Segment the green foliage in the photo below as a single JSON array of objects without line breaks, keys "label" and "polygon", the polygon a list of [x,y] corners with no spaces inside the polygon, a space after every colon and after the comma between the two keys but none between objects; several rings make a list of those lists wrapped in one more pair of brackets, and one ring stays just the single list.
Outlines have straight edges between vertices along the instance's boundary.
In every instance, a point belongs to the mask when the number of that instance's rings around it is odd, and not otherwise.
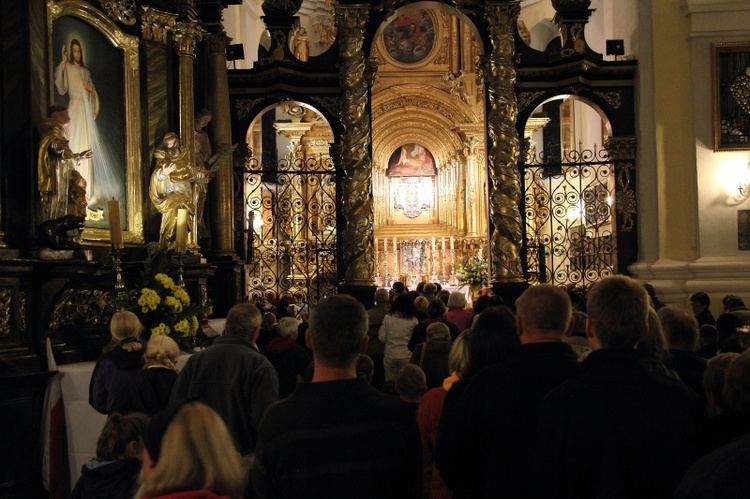
[{"label": "green foliage", "polygon": [[462,286],[468,286],[472,292],[477,291],[488,285],[488,261],[484,258],[480,256],[465,257],[460,260],[458,265],[459,283]]}]

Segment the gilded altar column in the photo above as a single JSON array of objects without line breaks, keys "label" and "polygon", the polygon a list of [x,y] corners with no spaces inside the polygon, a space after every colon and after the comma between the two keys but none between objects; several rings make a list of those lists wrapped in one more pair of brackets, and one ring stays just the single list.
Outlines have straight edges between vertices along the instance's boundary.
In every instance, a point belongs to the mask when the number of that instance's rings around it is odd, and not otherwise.
[{"label": "gilded altar column", "polygon": [[[211,130],[214,148],[228,146],[232,143],[228,83],[226,59],[226,47],[231,40],[224,31],[207,35],[209,50],[208,60],[209,64],[209,80],[210,110],[213,118]],[[218,255],[234,255],[233,226],[233,173],[230,165],[217,169],[214,179],[209,183],[212,219],[211,231],[213,252]]]},{"label": "gilded altar column", "polygon": [[376,69],[374,61],[368,61],[362,49],[365,28],[369,15],[369,3],[359,4],[340,4],[336,6],[336,24],[338,31],[340,63],[340,85],[342,90],[340,116],[344,131],[341,143],[341,158],[343,170],[342,213],[346,221],[342,239],[343,245],[343,256],[346,272],[343,284],[350,286],[374,286],[373,241],[373,219],[371,136],[370,94],[369,89]]},{"label": "gilded altar column", "polygon": [[179,69],[178,89],[179,101],[179,133],[181,145],[187,152],[190,163],[194,163],[194,148],[195,142],[194,131],[194,100],[193,71],[196,45],[202,38],[204,31],[197,22],[190,21],[176,23],[173,29],[174,41],[178,51]]},{"label": "gilded altar column", "polygon": [[489,249],[491,257],[491,282],[494,289],[505,287],[507,292],[509,288],[520,287],[526,283],[523,277],[520,250],[522,242],[522,220],[519,207],[521,201],[520,176],[517,166],[519,147],[518,135],[515,127],[518,109],[514,88],[516,80],[516,71],[514,65],[514,31],[520,8],[519,1],[507,2],[486,2],[485,7],[485,17],[492,44],[492,53],[481,57],[478,69],[483,78],[488,94],[487,130],[488,136],[488,170],[492,185],[489,194],[489,208],[492,225]]}]

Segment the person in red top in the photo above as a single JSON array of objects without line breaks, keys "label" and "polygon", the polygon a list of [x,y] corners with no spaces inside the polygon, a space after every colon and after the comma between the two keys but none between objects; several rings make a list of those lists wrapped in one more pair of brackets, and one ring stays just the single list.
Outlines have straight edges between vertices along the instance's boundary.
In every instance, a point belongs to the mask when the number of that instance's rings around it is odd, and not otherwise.
[{"label": "person in red top", "polygon": [[443,317],[448,321],[454,323],[458,327],[459,331],[464,331],[470,327],[473,316],[473,312],[465,308],[467,304],[467,300],[463,293],[456,291],[450,293],[447,304],[448,310]]}]

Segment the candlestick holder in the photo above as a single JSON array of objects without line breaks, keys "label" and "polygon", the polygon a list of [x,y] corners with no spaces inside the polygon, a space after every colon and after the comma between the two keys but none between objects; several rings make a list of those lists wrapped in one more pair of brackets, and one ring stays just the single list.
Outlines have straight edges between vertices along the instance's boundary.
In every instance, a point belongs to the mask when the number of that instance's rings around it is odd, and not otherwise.
[{"label": "candlestick holder", "polygon": [[185,288],[185,284],[183,274],[184,274],[183,269],[183,259],[184,253],[181,251],[177,253],[178,267],[178,281],[177,283],[180,288]]},{"label": "candlestick holder", "polygon": [[380,278],[379,252],[378,247],[379,246],[375,245],[374,252],[374,261],[376,272],[375,279],[376,285],[381,286],[382,286],[382,282]]},{"label": "candlestick holder", "polygon": [[441,250],[441,282],[443,286],[447,285],[446,266],[446,256],[447,252],[444,246],[444,240],[443,243],[443,247]]},{"label": "candlestick holder", "polygon": [[119,311],[125,310],[127,306],[127,292],[125,283],[123,278],[122,265],[122,257],[125,253],[124,249],[116,249],[112,248],[111,253],[115,269],[115,277],[114,292],[116,309]]},{"label": "candlestick holder", "polygon": [[455,267],[455,250],[451,248],[450,252],[451,266],[451,273],[449,283],[449,285],[453,286],[457,286],[458,284],[458,280]]},{"label": "candlestick holder", "polygon": [[431,276],[430,278],[431,282],[438,282],[437,272],[436,265],[436,254],[437,252],[433,250],[432,252],[431,259]]}]

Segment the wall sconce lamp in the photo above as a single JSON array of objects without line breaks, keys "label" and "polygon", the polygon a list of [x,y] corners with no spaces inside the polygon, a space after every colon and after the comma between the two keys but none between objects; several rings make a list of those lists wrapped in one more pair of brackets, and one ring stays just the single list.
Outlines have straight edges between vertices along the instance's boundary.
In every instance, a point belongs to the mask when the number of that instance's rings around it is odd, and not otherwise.
[{"label": "wall sconce lamp", "polygon": [[[739,184],[738,189],[740,196],[745,197],[745,198],[750,197],[750,182],[746,182],[742,180],[741,180]],[[748,166],[750,169],[750,164]]]}]

